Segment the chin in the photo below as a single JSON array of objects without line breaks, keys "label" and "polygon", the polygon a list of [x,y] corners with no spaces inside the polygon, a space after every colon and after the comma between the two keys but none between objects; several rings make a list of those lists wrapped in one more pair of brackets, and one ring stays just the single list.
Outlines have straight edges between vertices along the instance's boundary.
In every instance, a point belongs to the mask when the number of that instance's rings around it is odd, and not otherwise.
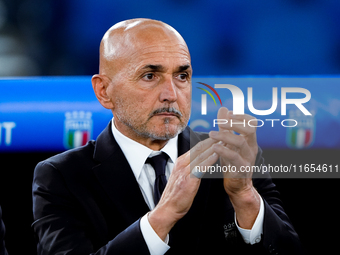
[{"label": "chin", "polygon": [[166,140],[171,139],[175,137],[185,129],[185,126],[166,124],[165,124],[162,130],[155,130],[154,132],[150,132],[150,133],[152,137],[153,138],[157,140]]}]

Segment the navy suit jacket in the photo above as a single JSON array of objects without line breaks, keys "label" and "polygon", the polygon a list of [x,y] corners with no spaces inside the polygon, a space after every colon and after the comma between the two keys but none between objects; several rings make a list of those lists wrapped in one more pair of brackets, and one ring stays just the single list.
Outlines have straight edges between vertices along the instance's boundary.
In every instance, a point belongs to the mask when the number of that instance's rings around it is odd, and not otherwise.
[{"label": "navy suit jacket", "polygon": [[[112,135],[110,123],[97,139],[82,147],[65,152],[50,158],[38,164],[35,170],[33,182],[33,209],[34,221],[32,225],[37,239],[37,249],[39,254],[150,254],[140,229],[140,218],[149,211],[133,173],[123,153]],[[265,207],[265,212],[262,241],[254,245],[246,245],[236,227],[234,221],[234,211],[231,203],[223,187],[223,180],[219,178],[203,179],[190,211],[171,229],[169,242],[170,248],[167,254],[246,254],[250,253],[255,254],[302,254],[299,239],[284,211],[275,186],[269,176],[262,179],[253,179],[254,185],[263,198]],[[196,133],[187,128],[178,136],[178,154],[182,155],[198,142],[207,138],[206,134]],[[264,164],[260,148],[256,161],[257,165]]]}]

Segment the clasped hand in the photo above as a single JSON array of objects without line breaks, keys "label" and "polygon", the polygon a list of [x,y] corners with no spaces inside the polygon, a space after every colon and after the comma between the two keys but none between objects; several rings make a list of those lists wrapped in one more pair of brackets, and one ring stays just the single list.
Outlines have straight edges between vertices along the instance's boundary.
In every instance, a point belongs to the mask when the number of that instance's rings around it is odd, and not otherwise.
[{"label": "clasped hand", "polygon": [[[219,124],[219,131],[211,131],[208,136],[217,142],[212,145],[214,152],[218,154],[220,158],[220,162],[221,166],[235,166],[237,171],[224,172],[224,188],[229,195],[244,191],[252,187],[252,172],[242,171],[242,167],[253,166],[255,163],[258,147],[256,139],[256,126],[252,120],[252,126],[248,126],[249,120],[255,119],[249,115],[234,115],[227,108],[221,107],[216,118],[221,119],[225,119],[229,121],[225,124]],[[236,131],[239,134],[235,134]]]},{"label": "clasped hand", "polygon": [[219,125],[219,131],[211,131],[208,139],[200,142],[189,151],[178,158],[176,162],[165,189],[160,200],[155,209],[150,212],[149,217],[149,221],[154,230],[163,240],[177,221],[183,217],[189,210],[197,193],[201,180],[192,176],[192,172],[196,166],[211,166],[220,158],[221,166],[235,166],[237,171],[224,173],[224,188],[228,195],[234,207],[239,225],[244,228],[251,228],[255,220],[259,210],[260,204],[259,196],[252,184],[252,173],[239,171],[242,166],[249,166],[254,165],[258,149],[256,138],[256,128],[241,124],[246,123],[254,117],[247,115],[233,115],[227,108],[221,107],[216,118],[231,120],[235,123],[242,123],[232,125],[229,123]]}]

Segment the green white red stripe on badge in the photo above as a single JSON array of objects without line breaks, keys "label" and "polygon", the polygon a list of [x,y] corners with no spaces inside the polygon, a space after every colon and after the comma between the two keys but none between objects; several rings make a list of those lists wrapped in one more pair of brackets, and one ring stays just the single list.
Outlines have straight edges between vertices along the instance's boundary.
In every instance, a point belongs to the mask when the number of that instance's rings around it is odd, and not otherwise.
[{"label": "green white red stripe on badge", "polygon": [[68,135],[68,147],[70,148],[74,148],[85,145],[88,142],[89,138],[89,131],[85,130],[69,130]]},{"label": "green white red stripe on badge", "polygon": [[311,145],[312,141],[312,131],[311,129],[301,128],[292,128],[289,132],[289,145],[294,148],[301,149],[301,148],[305,148]]}]

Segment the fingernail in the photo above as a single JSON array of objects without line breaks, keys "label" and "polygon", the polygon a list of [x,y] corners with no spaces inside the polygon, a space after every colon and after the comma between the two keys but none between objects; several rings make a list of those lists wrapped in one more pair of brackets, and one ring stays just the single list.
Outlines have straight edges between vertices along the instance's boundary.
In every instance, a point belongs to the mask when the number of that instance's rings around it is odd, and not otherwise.
[{"label": "fingernail", "polygon": [[213,154],[208,157],[210,158],[216,158],[217,154],[215,151]]}]

